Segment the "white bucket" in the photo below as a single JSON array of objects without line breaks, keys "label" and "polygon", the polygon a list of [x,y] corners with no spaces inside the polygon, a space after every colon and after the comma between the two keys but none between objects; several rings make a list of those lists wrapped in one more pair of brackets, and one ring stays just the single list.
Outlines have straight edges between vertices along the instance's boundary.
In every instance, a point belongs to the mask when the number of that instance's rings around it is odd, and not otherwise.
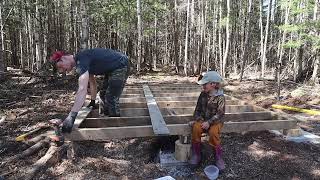
[{"label": "white bucket", "polygon": [[210,180],[214,180],[218,178],[219,173],[219,169],[215,166],[214,165],[210,165],[208,166],[204,169],[204,171],[205,173]]}]

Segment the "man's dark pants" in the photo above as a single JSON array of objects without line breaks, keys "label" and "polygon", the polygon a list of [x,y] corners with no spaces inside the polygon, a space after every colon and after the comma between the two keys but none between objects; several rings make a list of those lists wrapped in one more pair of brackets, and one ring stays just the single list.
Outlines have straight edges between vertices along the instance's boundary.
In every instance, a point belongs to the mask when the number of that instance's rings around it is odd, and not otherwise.
[{"label": "man's dark pants", "polygon": [[100,97],[103,102],[104,113],[105,115],[109,115],[109,117],[119,117],[120,113],[119,100],[128,77],[128,67],[124,67],[124,68],[117,69],[112,72],[105,74],[102,90],[100,92]]}]

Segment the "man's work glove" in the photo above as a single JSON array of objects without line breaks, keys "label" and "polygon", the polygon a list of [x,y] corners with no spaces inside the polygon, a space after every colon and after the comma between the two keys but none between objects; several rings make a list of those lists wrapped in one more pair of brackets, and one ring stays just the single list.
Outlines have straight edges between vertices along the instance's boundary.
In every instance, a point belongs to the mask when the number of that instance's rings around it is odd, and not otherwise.
[{"label": "man's work glove", "polygon": [[91,100],[89,104],[87,106],[88,108],[92,107],[92,109],[96,109],[97,107],[97,103],[96,105],[95,100]]},{"label": "man's work glove", "polygon": [[71,133],[73,125],[74,125],[75,120],[78,113],[79,112],[70,112],[67,118],[63,121],[62,132],[65,133]]}]

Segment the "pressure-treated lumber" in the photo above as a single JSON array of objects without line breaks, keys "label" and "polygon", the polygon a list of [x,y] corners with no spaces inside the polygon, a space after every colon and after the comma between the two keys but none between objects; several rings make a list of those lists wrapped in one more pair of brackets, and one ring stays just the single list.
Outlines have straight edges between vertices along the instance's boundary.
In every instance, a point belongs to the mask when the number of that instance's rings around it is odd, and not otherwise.
[{"label": "pressure-treated lumber", "polygon": [[[156,102],[163,101],[193,101],[197,102],[198,98],[198,96],[177,96],[175,97],[154,97],[156,101]],[[120,98],[119,102],[121,103],[136,102],[146,102],[146,99],[143,97],[131,97],[127,98]],[[232,99],[228,96],[225,96],[226,101]]]},{"label": "pressure-treated lumber", "polygon": [[[126,117],[145,116],[149,116],[149,112],[148,108],[122,108],[124,109],[120,109],[120,116],[122,117]],[[164,115],[174,115],[189,114],[193,114],[194,110],[194,107],[176,107],[172,108],[159,108],[159,109],[163,116]],[[258,112],[262,110],[260,109],[256,109],[255,107],[247,105],[227,105],[225,108],[226,113],[230,113],[249,112]],[[90,114],[90,117],[96,117],[100,116],[97,114],[99,114],[97,110],[93,110]]]},{"label": "pressure-treated lumber", "polygon": [[[91,118],[87,118],[83,122],[79,127],[80,128],[94,128],[113,127],[128,126],[151,125],[151,121],[149,116],[137,116],[135,117],[111,117]],[[271,113],[269,112],[245,112],[241,113],[226,113],[223,119],[223,121],[227,122],[232,121],[232,122],[251,121],[265,120],[272,119]],[[166,124],[185,124],[189,122],[190,121],[194,120],[192,114],[191,114],[186,115],[164,116],[163,115],[164,121],[165,119]]]},{"label": "pressure-treated lumber", "polygon": [[[152,93],[181,93],[196,92],[200,92],[201,90],[201,88],[185,88],[181,87],[183,88],[174,88],[161,89],[155,88],[152,90],[151,88]],[[141,88],[142,89],[138,88],[140,89],[125,89],[123,90],[123,94],[143,94],[143,89]]]},{"label": "pressure-treated lumber", "polygon": [[[74,131],[70,134],[66,137],[74,141],[89,140],[106,140],[114,138],[143,137],[155,136],[153,129],[151,125],[144,126],[132,126],[120,127],[98,128],[81,128],[76,131]],[[252,131],[271,130],[288,129],[296,127],[296,121],[292,120],[263,120],[259,121],[255,121],[235,122],[225,122],[222,132],[235,132]],[[187,124],[168,124],[167,126],[170,132],[170,135],[187,135],[191,133],[191,127]]]},{"label": "pressure-treated lumber", "polygon": [[[148,108],[148,112],[150,116],[153,129],[155,135],[168,135],[170,134],[169,129],[168,129],[158,106],[154,98],[148,85],[144,85],[143,87],[144,93],[146,100]],[[121,112],[120,110],[120,115],[122,116]]]},{"label": "pressure-treated lumber", "polygon": [[86,117],[88,116],[92,109],[90,106],[90,108],[88,107],[82,107],[80,111],[79,111],[77,116],[75,120],[75,122],[73,128],[74,129],[78,128],[79,126]]},{"label": "pressure-treated lumber", "polygon": [[[159,108],[166,108],[183,107],[195,107],[197,102],[195,101],[157,101],[157,104]],[[131,102],[123,103],[124,102],[120,103],[120,108],[147,108],[147,103],[145,102]],[[238,101],[232,100],[226,100],[226,105],[238,105],[239,103]]]},{"label": "pressure-treated lumber", "polygon": [[[194,96],[199,96],[200,94],[200,92],[190,92],[186,93],[177,92],[173,93],[153,93],[153,97],[172,97],[187,96],[185,97]],[[142,94],[122,94],[120,98],[125,98],[140,97],[144,97],[144,95]]]}]

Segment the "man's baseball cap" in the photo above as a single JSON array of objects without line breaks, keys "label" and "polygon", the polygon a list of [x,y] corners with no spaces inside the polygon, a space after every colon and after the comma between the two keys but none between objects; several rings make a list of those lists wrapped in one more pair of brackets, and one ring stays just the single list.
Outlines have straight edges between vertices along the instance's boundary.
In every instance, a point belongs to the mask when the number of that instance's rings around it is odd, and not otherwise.
[{"label": "man's baseball cap", "polygon": [[221,83],[223,80],[221,76],[215,71],[209,71],[205,73],[204,73],[202,78],[201,80],[197,82],[197,84],[202,85],[206,84],[207,83],[212,82]]}]

